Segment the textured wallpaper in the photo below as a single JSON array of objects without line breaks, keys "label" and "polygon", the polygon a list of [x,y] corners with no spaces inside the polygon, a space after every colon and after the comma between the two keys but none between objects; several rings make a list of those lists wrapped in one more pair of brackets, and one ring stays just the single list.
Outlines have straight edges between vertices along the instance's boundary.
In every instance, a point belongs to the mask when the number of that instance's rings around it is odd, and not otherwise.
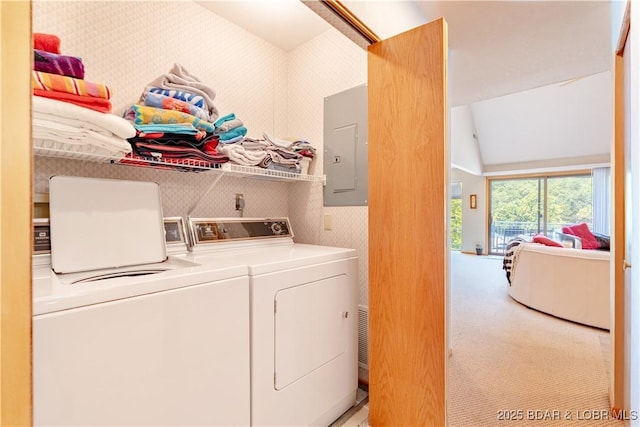
[{"label": "textured wallpaper", "polygon": [[[288,132],[292,134],[303,135],[316,146],[323,147],[323,122],[324,98],[367,82],[367,52],[333,28],[288,53],[287,58],[289,102],[288,107]],[[317,186],[308,191],[304,183],[292,187],[290,198],[290,216],[297,223],[306,224],[304,231],[298,233],[299,240],[309,243],[356,248],[359,258],[359,276],[360,304],[368,306],[368,207],[323,207],[323,187]],[[322,173],[323,150],[319,150],[320,154],[313,167],[316,174]],[[323,230],[323,218],[325,214],[332,216],[333,230]]]}]

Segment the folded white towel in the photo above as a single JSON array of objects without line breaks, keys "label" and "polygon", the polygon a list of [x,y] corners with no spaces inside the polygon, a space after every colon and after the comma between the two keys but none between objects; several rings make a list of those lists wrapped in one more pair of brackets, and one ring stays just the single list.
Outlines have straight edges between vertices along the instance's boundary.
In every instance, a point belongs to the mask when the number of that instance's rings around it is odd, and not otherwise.
[{"label": "folded white towel", "polygon": [[217,147],[217,151],[227,156],[232,161],[244,166],[255,166],[261,163],[267,155],[266,151],[247,150],[240,145],[234,144],[219,144]]},{"label": "folded white towel", "polygon": [[46,120],[55,121],[80,128],[82,128],[106,135],[110,133],[124,139],[136,136],[136,131],[131,122],[115,115],[96,111],[73,104],[43,97],[33,96],[32,101],[33,112],[32,117]]},{"label": "folded white towel", "polygon": [[35,139],[49,140],[74,145],[87,145],[99,147],[106,149],[115,153],[128,153],[132,151],[131,146],[126,140],[113,135],[109,136],[92,131],[87,129],[71,126],[53,121],[49,121],[36,118],[32,118],[32,137]]}]

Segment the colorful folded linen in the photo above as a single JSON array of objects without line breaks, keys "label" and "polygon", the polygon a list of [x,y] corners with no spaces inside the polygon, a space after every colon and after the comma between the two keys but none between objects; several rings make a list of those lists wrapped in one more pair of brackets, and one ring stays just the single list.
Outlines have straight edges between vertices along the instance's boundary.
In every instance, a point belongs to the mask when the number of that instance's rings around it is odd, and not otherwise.
[{"label": "colorful folded linen", "polygon": [[170,133],[182,135],[196,135],[202,131],[198,130],[190,123],[181,123],[179,124],[142,124],[134,125],[135,129],[139,131],[146,134],[157,133]]},{"label": "colorful folded linen", "polygon": [[63,92],[59,92],[36,89],[34,89],[33,94],[39,97],[49,98],[68,103],[74,104],[81,107],[97,111],[103,113],[110,113],[112,109],[111,102],[105,99],[78,95]]},{"label": "colorful folded linen", "polygon": [[144,91],[141,97],[141,102],[144,98],[144,93],[154,93],[172,97],[173,98],[183,101],[200,108],[204,108],[204,98],[200,96],[193,93],[175,90],[164,89],[159,87],[147,86]]},{"label": "colorful folded linen", "polygon": [[201,108],[184,101],[174,98],[170,96],[157,93],[148,92],[144,92],[141,98],[141,104],[148,106],[170,110],[180,111],[194,116],[204,120],[208,120],[209,114]]},{"label": "colorful folded linen", "polygon": [[106,85],[56,74],[36,71],[32,71],[32,88],[41,90],[61,92],[104,99],[109,100],[111,94],[109,89]]},{"label": "colorful folded linen", "polygon": [[39,71],[68,76],[80,79],[84,79],[85,73],[84,66],[81,58],[72,56],[61,55],[36,49],[34,52],[34,70]]},{"label": "colorful folded linen", "polygon": [[34,49],[40,50],[57,54],[61,54],[60,47],[60,39],[57,35],[42,33],[33,33]]},{"label": "colorful folded linen", "polygon": [[218,135],[222,143],[223,142],[228,141],[232,139],[234,139],[238,137],[243,137],[247,134],[247,130],[244,126],[240,126],[232,129],[226,132],[220,133]]},{"label": "colorful folded linen", "polygon": [[230,139],[222,140],[220,140],[221,143],[226,144],[234,144],[242,141],[244,137],[241,135],[239,135]]},{"label": "colorful folded linen", "polygon": [[190,123],[196,128],[210,133],[214,132],[214,125],[189,114],[173,110],[168,110],[135,104],[126,111],[123,117],[136,125],[143,124],[167,124]]},{"label": "colorful folded linen", "polygon": [[218,128],[224,124],[222,123],[236,119],[236,117],[234,113],[231,113],[219,118],[214,122],[214,126],[217,128]]},{"label": "colorful folded linen", "polygon": [[308,158],[314,158],[316,153],[316,149],[308,141],[302,140],[297,140],[293,142],[293,143],[290,149],[294,152]]},{"label": "colorful folded linen", "polygon": [[[165,133],[159,132],[155,133],[138,131],[137,135],[133,138],[128,138],[129,142],[142,142],[163,145],[169,145],[183,147],[185,146],[195,148],[203,149],[204,145],[209,143],[214,142],[213,148],[218,145],[218,139],[215,135],[201,131],[197,131],[197,134],[190,135],[174,133]],[[208,147],[212,147],[210,143]]]},{"label": "colorful folded linen", "polygon": [[133,141],[130,139],[129,141],[135,153],[141,156],[155,158],[160,160],[171,159],[176,160],[178,159],[183,160],[202,161],[214,164],[227,163],[229,158],[216,152],[210,152],[206,153],[196,148],[167,146],[167,145],[152,144],[141,141]]},{"label": "colorful folded linen", "polygon": [[204,100],[204,104],[202,108],[209,113],[208,121],[215,121],[218,117],[218,111],[213,102],[216,95],[215,91],[196,77],[192,75],[181,65],[176,63],[169,72],[158,77],[148,84],[148,86],[159,87],[165,89],[189,92],[202,96]]}]

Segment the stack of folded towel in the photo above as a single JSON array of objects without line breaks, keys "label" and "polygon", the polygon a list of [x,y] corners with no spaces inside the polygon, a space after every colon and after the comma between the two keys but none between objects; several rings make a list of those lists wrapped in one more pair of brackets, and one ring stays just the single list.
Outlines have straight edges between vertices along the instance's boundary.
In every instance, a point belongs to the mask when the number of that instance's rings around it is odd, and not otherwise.
[{"label": "stack of folded towel", "polygon": [[105,85],[84,80],[84,65],[79,57],[60,55],[60,37],[51,34],[35,33],[33,37],[34,41],[34,69],[32,73],[33,98],[32,103],[32,136],[36,152],[82,158],[88,155],[108,160],[121,158],[132,151],[127,139],[135,135],[135,130],[129,122],[117,116],[110,114],[111,109],[109,88]]},{"label": "stack of folded towel", "polygon": [[215,129],[214,132],[219,138],[220,142],[226,144],[232,144],[241,141],[247,133],[247,129],[241,120],[237,118],[233,112],[218,119],[214,124]]},{"label": "stack of folded towel", "polygon": [[63,151],[71,155],[76,153],[100,155],[106,158],[121,158],[131,152],[131,148],[126,139],[135,135],[135,130],[129,122],[115,115],[102,113],[67,102],[62,102],[34,95],[32,102],[32,135],[36,152],[52,150],[59,152]]},{"label": "stack of folded towel", "polygon": [[84,80],[85,72],[84,66],[81,58],[75,56],[61,55],[60,50],[60,38],[52,34],[34,33],[34,69],[32,73],[32,80],[33,94],[40,97],[44,97],[78,105],[82,107],[105,113],[111,112],[112,107],[109,100],[111,95],[109,88],[105,85]]},{"label": "stack of folded towel", "polygon": [[[216,148],[219,141],[213,122],[218,118],[218,112],[213,102],[216,92],[190,73],[180,64],[176,64],[169,72],[160,76],[145,86],[138,102],[126,110],[123,117],[131,122],[136,130],[136,136],[128,139],[136,155],[146,158],[152,158],[167,163],[175,164],[177,169],[189,170],[186,164],[197,162],[196,166],[211,167],[228,161],[228,157],[220,154]],[[135,160],[126,159],[127,164]]]},{"label": "stack of folded towel", "polygon": [[243,137],[240,141],[230,144],[219,144],[218,149],[221,153],[229,157],[230,161],[245,166],[254,166],[267,169],[300,174],[303,170],[301,164],[306,159],[312,159],[315,155],[316,150],[309,142],[302,140],[287,140],[271,137],[264,132],[263,138],[257,138]]}]

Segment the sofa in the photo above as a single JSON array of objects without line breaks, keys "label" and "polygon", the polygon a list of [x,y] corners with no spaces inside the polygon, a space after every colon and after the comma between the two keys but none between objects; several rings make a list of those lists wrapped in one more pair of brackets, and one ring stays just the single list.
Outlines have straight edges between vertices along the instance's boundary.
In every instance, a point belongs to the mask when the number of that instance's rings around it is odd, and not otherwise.
[{"label": "sofa", "polygon": [[512,298],[528,307],[547,313],[560,318],[608,330],[610,326],[610,255],[609,251],[577,249],[573,248],[548,246],[531,242],[522,242],[516,249],[513,257],[508,292]]}]

